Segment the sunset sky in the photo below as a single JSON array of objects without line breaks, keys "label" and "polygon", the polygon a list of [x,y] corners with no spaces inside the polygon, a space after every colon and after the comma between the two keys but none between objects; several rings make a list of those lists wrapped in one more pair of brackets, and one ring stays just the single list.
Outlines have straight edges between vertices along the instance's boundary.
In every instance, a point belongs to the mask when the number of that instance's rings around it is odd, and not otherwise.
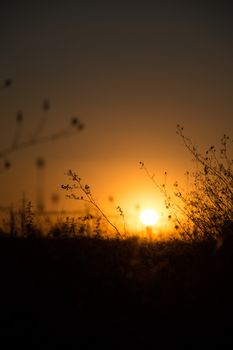
[{"label": "sunset sky", "polygon": [[[59,209],[68,207],[71,203],[64,199],[64,194],[60,189],[61,183],[67,183],[66,170],[72,168],[92,187],[94,196],[104,207],[120,205],[125,212],[132,213],[136,205],[142,207],[157,207],[160,213],[162,208],[160,195],[139,167],[139,161],[143,161],[161,182],[166,170],[171,183],[175,180],[183,181],[184,173],[191,164],[190,157],[176,133],[176,124],[184,125],[185,133],[204,149],[212,144],[217,145],[224,132],[232,137],[233,125],[233,5],[223,1],[100,1],[75,1],[19,2],[15,4],[8,2],[1,6],[0,17],[0,85],[4,84],[5,79],[12,78],[13,85],[0,91],[0,150],[12,142],[15,126],[16,111],[22,110],[24,114],[22,140],[29,138],[43,114],[41,106],[44,99],[48,98],[52,102],[44,134],[60,129],[68,123],[72,117],[78,116],[85,125],[85,129],[75,136],[22,150],[8,157],[12,164],[12,168],[0,175],[1,206],[18,202],[24,192],[28,198],[35,200],[38,187],[38,177],[35,161],[39,156],[45,159],[43,179],[44,195],[48,208],[53,208],[50,198],[53,193],[59,192],[61,200],[57,205]],[[113,196],[114,202],[109,204],[108,195]]]}]

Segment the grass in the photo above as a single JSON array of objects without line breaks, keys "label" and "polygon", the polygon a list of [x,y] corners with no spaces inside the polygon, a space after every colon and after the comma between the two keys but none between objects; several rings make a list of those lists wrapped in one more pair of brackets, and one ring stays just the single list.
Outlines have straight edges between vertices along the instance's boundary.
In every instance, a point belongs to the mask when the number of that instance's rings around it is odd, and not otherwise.
[{"label": "grass", "polygon": [[232,153],[232,141],[229,136],[224,134],[220,141],[220,146],[218,150],[215,146],[210,146],[205,152],[201,152],[198,146],[193,143],[193,141],[184,134],[183,127],[177,124],[177,133],[186,148],[192,157],[194,164],[194,171],[186,171],[186,189],[180,185],[176,180],[174,184],[174,192],[170,193],[167,188],[167,172],[164,173],[164,184],[158,183],[154,176],[147,168],[143,162],[140,162],[140,166],[145,172],[147,176],[164,196],[165,205],[169,212],[168,218],[174,222],[174,227],[182,239],[196,240],[203,239],[217,239],[221,238],[229,233],[233,236],[233,173],[232,168],[233,164]]},{"label": "grass", "polygon": [[[220,328],[227,323],[233,312],[233,282],[231,277],[233,273],[233,246],[232,241],[218,243],[215,239],[197,239],[193,240],[175,239],[154,242],[136,237],[120,237],[116,234],[110,238],[107,227],[98,217],[94,218],[84,217],[77,220],[69,218],[52,226],[47,234],[37,226],[30,204],[25,202],[17,215],[12,210],[7,231],[2,229],[0,237],[0,273],[1,279],[0,300],[2,328],[10,340],[15,335],[28,339],[29,335],[34,334],[34,341],[43,345],[45,340],[42,330],[48,335],[53,335],[52,347],[63,334],[66,346],[70,341],[80,344],[81,339],[86,344],[93,340],[101,344],[109,336],[111,344],[125,345],[127,341],[144,346],[153,340],[156,333],[156,343],[161,335],[159,329],[166,333],[162,339],[163,343],[180,341],[179,332],[184,331],[186,325],[191,334],[190,339],[194,344],[204,329],[207,345],[226,344],[226,338],[219,337]],[[214,339],[206,330],[211,328],[211,335],[216,324],[218,332]],[[167,337],[173,329],[176,329],[176,337]],[[90,226],[90,220],[94,221],[94,226]]]},{"label": "grass", "polygon": [[[64,330],[68,325],[76,333],[78,322],[91,321],[118,321],[123,333],[130,335],[129,327],[123,330],[122,321],[150,322],[153,326],[158,322],[166,324],[169,320],[174,326],[180,326],[184,320],[190,327],[193,321],[195,326],[191,330],[193,339],[197,336],[199,324],[204,324],[206,329],[211,324],[226,324],[233,312],[233,269],[232,190],[233,186],[232,163],[227,152],[228,138],[225,134],[221,141],[220,158],[216,156],[216,149],[212,145],[203,156],[193,142],[183,134],[183,128],[177,126],[177,132],[185,146],[194,158],[197,170],[193,173],[187,173],[191,187],[185,193],[176,181],[174,185],[175,190],[173,198],[167,191],[166,181],[160,186],[142,162],[141,167],[159,190],[164,194],[165,204],[170,211],[169,218],[174,221],[174,226],[179,238],[151,242],[145,239],[127,236],[124,214],[120,207],[116,208],[122,218],[123,232],[109,219],[95,200],[89,185],[83,184],[80,177],[72,170],[68,170],[69,183],[62,186],[69,198],[88,202],[95,210],[95,214],[86,215],[77,219],[70,218],[55,224],[46,232],[36,223],[31,204],[23,199],[22,206],[16,213],[12,207],[9,212],[9,219],[0,230],[0,270],[1,282],[0,297],[1,317],[5,324],[13,325],[14,331],[27,332],[31,322],[41,325],[49,320],[48,329],[55,328]],[[23,143],[19,136],[23,118],[21,112],[17,117],[17,125],[14,143],[3,151],[0,155],[5,160],[4,167],[8,169],[11,162],[5,158],[13,152],[32,145],[65,136],[63,132],[43,138],[41,133],[46,119],[42,119],[32,138]],[[82,126],[75,117],[68,129],[82,130]],[[4,326],[5,332],[12,335],[12,327]],[[43,108],[46,114],[50,104],[46,100]],[[139,332],[134,332],[134,337],[139,340]],[[69,319],[74,316],[75,320],[73,326]],[[16,323],[21,316],[23,323]],[[119,332],[114,341],[119,338]],[[25,321],[29,320],[26,328]]]},{"label": "grass", "polygon": [[56,238],[42,238],[31,235],[27,238],[2,235],[0,239],[0,265],[1,287],[0,291],[1,323],[1,334],[6,336],[8,341],[17,337],[18,341],[24,338],[24,345],[32,336],[34,344],[42,348],[51,341],[52,348],[61,344],[61,340],[72,349],[72,344],[83,347],[88,344],[124,347],[137,345],[143,347],[162,341],[163,346],[183,343],[200,345],[200,344],[224,346],[228,341],[232,341],[231,333],[227,334],[225,328],[233,311],[233,283],[231,278],[233,271],[233,256],[222,251],[216,254],[213,241],[197,241],[193,242],[181,240],[164,241],[153,243],[142,241],[135,237],[122,240],[118,238],[110,239],[77,235],[74,239],[63,236]]},{"label": "grass", "polygon": [[32,313],[40,317],[45,314],[52,315],[62,312],[70,312],[75,313],[78,320],[139,320],[156,317],[163,319],[170,318],[178,320],[184,318],[193,319],[210,319],[217,316],[224,319],[232,309],[233,303],[231,296],[233,285],[231,278],[233,267],[231,254],[225,255],[223,251],[215,252],[215,246],[213,242],[201,241],[193,243],[180,240],[175,240],[153,243],[142,241],[135,237],[122,240],[117,238],[113,239],[106,239],[98,237],[85,237],[80,235],[72,239],[67,237],[59,238],[41,238],[27,239],[4,236],[0,238],[1,280],[1,310],[8,315],[18,313]]},{"label": "grass", "polygon": [[[179,233],[179,239],[174,237],[165,241],[151,241],[128,236],[120,231],[109,219],[95,200],[89,185],[83,184],[80,177],[72,170],[68,171],[69,183],[62,186],[69,198],[88,202],[95,209],[95,215],[89,214],[77,219],[69,218],[52,226],[46,234],[36,225],[30,202],[23,201],[21,210],[16,213],[11,209],[7,230],[2,229],[0,240],[1,277],[2,287],[0,297],[3,315],[9,317],[18,313],[30,313],[42,320],[45,316],[53,318],[65,312],[75,314],[76,320],[82,321],[89,320],[173,320],[174,322],[183,320],[199,322],[204,320],[207,324],[212,321],[225,322],[233,311],[233,283],[231,278],[233,271],[232,195],[232,164],[227,155],[227,136],[222,139],[222,162],[217,158],[215,148],[211,147],[207,152],[207,156],[203,157],[199,151],[183,133],[183,129],[178,126],[178,133],[200,167],[193,175],[194,186],[187,194],[175,183],[175,196],[183,205],[177,204],[168,194],[165,184],[159,186],[141,161],[141,166],[152,181],[164,193],[166,206],[171,210],[171,216]],[[119,206],[118,210],[125,226],[123,211]],[[180,220],[180,213],[185,217],[186,221]]]}]

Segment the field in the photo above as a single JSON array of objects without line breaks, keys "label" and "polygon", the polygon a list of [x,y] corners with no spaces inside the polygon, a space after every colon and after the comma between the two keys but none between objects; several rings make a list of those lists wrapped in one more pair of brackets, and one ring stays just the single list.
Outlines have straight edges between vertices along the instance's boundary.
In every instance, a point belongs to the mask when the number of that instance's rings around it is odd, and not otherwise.
[{"label": "field", "polygon": [[209,320],[215,317],[219,320],[226,318],[231,312],[233,304],[232,299],[233,284],[231,278],[233,270],[231,254],[226,255],[222,249],[216,254],[213,242],[186,243],[181,241],[172,241],[155,243],[141,242],[134,238],[125,240],[92,238],[58,239],[34,239],[10,238],[2,237],[0,241],[1,277],[1,311],[8,317],[17,313],[31,313],[39,317],[45,314],[51,317],[55,314],[66,312],[75,313],[77,320],[129,320],[153,318],[170,318],[177,320],[185,318],[195,320],[204,319]]},{"label": "field", "polygon": [[[69,339],[71,333],[80,339],[85,333],[84,342],[88,342],[91,337],[105,339],[107,334],[113,334],[111,341],[117,342],[120,347],[124,338],[133,339],[145,346],[145,342],[153,341],[154,334],[159,337],[161,328],[167,332],[162,341],[175,341],[170,335],[171,330],[176,329],[176,336],[182,333],[183,340],[186,326],[191,334],[189,340],[199,345],[200,333],[207,338],[206,346],[215,345],[221,346],[233,341],[231,331],[226,331],[233,314],[233,273],[232,178],[231,161],[227,158],[226,150],[227,136],[222,139],[225,166],[215,157],[215,150],[212,146],[208,151],[209,157],[204,157],[183,134],[183,129],[178,126],[178,131],[185,144],[201,167],[193,174],[185,174],[194,181],[192,189],[185,193],[176,181],[173,200],[169,195],[165,184],[159,185],[141,161],[140,166],[164,196],[166,207],[171,213],[168,217],[174,224],[174,233],[165,240],[163,238],[154,240],[150,237],[148,228],[148,238],[140,238],[118,228],[103,211],[92,195],[89,185],[83,184],[80,177],[70,169],[67,174],[70,182],[62,187],[70,199],[88,202],[94,209],[94,214],[83,215],[77,219],[67,217],[65,221],[55,223],[46,233],[36,221],[30,201],[22,200],[22,207],[15,211],[9,207],[7,219],[2,221],[0,232],[0,265],[1,285],[0,298],[2,333],[9,338],[13,336],[39,339],[42,348],[43,328],[46,336],[54,333],[57,343],[59,334],[65,334],[65,343]],[[125,216],[121,208],[117,207],[120,217],[125,225]]]},{"label": "field", "polygon": [[0,349],[25,349],[28,340],[30,349],[112,349],[187,349],[233,349],[233,136],[232,100],[233,86],[233,49],[232,2],[218,1],[92,1],[75,1],[57,2],[48,0],[44,6],[42,1],[29,3],[5,1],[1,6],[0,105]]}]

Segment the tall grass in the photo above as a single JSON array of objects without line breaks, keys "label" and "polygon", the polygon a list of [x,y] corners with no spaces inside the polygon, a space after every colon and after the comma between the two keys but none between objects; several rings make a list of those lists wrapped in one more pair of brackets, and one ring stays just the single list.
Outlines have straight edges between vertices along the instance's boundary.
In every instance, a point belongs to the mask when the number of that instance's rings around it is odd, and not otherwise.
[{"label": "tall grass", "polygon": [[[83,184],[80,176],[72,170],[70,170],[72,169],[68,170],[67,174],[69,178],[69,182],[68,184],[64,184],[60,187],[68,192],[67,193],[66,198],[82,201],[84,201],[90,204],[100,215],[114,230],[117,236],[121,238],[122,235],[118,228],[109,218],[104,212],[99,205],[92,194],[90,186],[87,184]],[[125,226],[124,215],[122,210],[118,205],[117,209],[123,218],[124,224],[124,228]]]},{"label": "tall grass", "polygon": [[[142,161],[140,166],[164,196],[165,205],[169,212],[168,219],[173,221],[175,230],[182,239],[194,240],[233,237],[233,158],[231,152],[232,141],[229,136],[225,135],[221,138],[219,148],[212,145],[205,151],[201,152],[191,139],[185,135],[183,127],[177,125],[177,134],[181,139],[185,148],[192,157],[194,164],[194,170],[185,172],[189,186],[185,190],[177,180],[174,184],[174,190],[171,194],[167,186],[167,173],[164,174],[164,183],[159,184]],[[126,227],[125,216],[120,206],[116,208],[123,222],[123,234],[111,220],[96,201],[88,184],[83,185],[81,179],[73,170],[69,170],[67,174],[69,178],[69,183],[61,186],[67,193],[68,198],[87,202],[94,208],[95,214],[89,214],[79,218],[78,225],[75,219],[69,218],[60,226],[53,229],[52,235],[73,237],[78,234],[86,234],[92,230],[97,236],[103,234],[104,221],[115,231],[117,237],[123,238],[126,234]],[[25,119],[23,111],[17,111],[15,128],[11,144],[0,150],[0,159],[3,163],[2,171],[8,170],[11,166],[10,155],[31,146],[73,135],[78,131],[83,130],[84,126],[77,117],[73,117],[66,128],[45,135],[44,132],[50,108],[50,101],[46,97],[42,104],[43,115],[28,139],[22,139],[22,131]],[[9,229],[10,235],[28,236],[30,232],[36,232],[30,203],[23,202],[23,207],[16,216],[13,208],[9,208]],[[9,88],[12,84],[12,80],[7,78],[0,89]],[[64,232],[61,234],[61,227]]]},{"label": "tall grass", "polygon": [[174,184],[174,193],[169,193],[166,183],[166,172],[164,183],[160,185],[146,167],[143,162],[140,162],[141,167],[159,190],[163,193],[166,207],[170,212],[169,217],[174,223],[174,227],[182,238],[194,240],[201,239],[213,239],[228,235],[233,236],[233,173],[232,169],[233,163],[229,142],[233,143],[229,136],[223,135],[220,141],[220,148],[218,149],[214,146],[210,146],[204,153],[200,151],[198,146],[194,145],[193,141],[184,134],[183,127],[177,124],[177,134],[181,139],[185,147],[191,155],[194,162],[194,169],[192,172],[188,171],[186,173],[187,180],[189,184],[188,189],[183,189],[177,180]]}]

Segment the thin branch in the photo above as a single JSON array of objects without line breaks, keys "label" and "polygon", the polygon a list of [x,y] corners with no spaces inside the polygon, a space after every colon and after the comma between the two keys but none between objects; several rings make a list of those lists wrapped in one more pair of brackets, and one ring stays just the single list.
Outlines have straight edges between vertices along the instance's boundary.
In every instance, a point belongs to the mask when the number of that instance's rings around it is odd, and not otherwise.
[{"label": "thin branch", "polygon": [[[122,236],[120,232],[116,226],[112,223],[97,203],[92,194],[89,185],[83,185],[81,181],[81,179],[76,173],[71,170],[70,169],[67,173],[68,177],[69,176],[70,180],[74,182],[72,185],[62,185],[61,188],[66,190],[70,192],[71,193],[67,195],[68,198],[85,201],[89,202],[92,206],[93,206],[100,212],[102,217],[113,227],[119,237],[121,237]],[[73,193],[74,190],[80,190],[84,193],[85,197],[81,196],[78,196]]]},{"label": "thin branch", "polygon": [[19,142],[19,128],[16,132],[15,136],[11,145],[1,150],[0,151],[0,159],[4,159],[5,160],[4,169],[6,170],[10,167],[10,163],[7,159],[8,156],[14,153],[19,151],[36,145],[45,143],[50,141],[54,141],[63,138],[69,137],[83,130],[84,126],[78,119],[79,118],[72,118],[70,125],[62,129],[48,135],[44,136],[39,136],[28,139],[24,141]]}]

